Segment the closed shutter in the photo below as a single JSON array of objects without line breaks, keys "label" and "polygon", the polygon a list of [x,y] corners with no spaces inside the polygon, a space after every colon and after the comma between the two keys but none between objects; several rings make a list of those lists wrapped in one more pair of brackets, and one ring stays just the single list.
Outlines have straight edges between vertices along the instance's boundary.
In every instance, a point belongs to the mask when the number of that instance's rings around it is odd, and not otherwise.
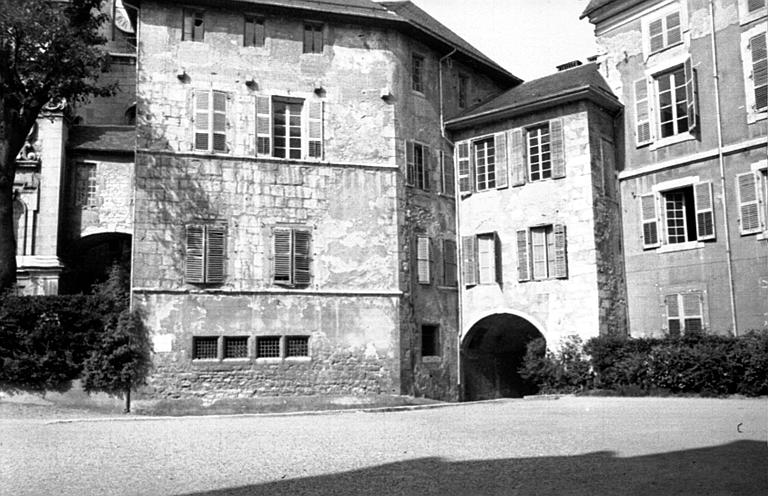
[{"label": "closed shutter", "polygon": [[294,267],[293,282],[294,285],[306,285],[310,283],[311,277],[311,235],[310,231],[304,230],[293,230],[293,263]]},{"label": "closed shutter", "polygon": [[659,223],[656,205],[656,196],[653,192],[648,194],[641,195],[640,200],[641,215],[643,243],[643,248],[651,248],[660,246],[661,244],[659,237]]},{"label": "closed shutter", "polygon": [[525,185],[527,173],[525,159],[525,151],[523,131],[522,129],[515,129],[510,132],[510,141],[509,166],[511,170],[512,180],[512,185],[515,186]]},{"label": "closed shutter", "polygon": [[221,283],[224,281],[225,267],[225,256],[226,228],[223,226],[206,226],[205,267],[205,283]]},{"label": "closed shutter", "polygon": [[417,237],[417,280],[419,284],[431,284],[431,247],[430,238],[426,237]]},{"label": "closed shutter", "polygon": [[768,36],[765,32],[749,39],[749,49],[751,53],[751,76],[755,99],[755,111],[763,111],[768,109],[768,52],[766,46],[766,40]]},{"label": "closed shutter", "polygon": [[741,234],[750,234],[760,232],[761,228],[758,191],[759,183],[759,177],[756,173],[751,172],[747,173],[736,175],[738,197],[739,201],[740,227]]},{"label": "closed shutter", "polygon": [[186,243],[185,266],[185,281],[189,283],[204,283],[204,246],[205,230],[204,226],[198,225],[186,225]]},{"label": "closed shutter", "polygon": [[674,12],[666,16],[666,46],[671,46],[679,43],[682,39],[681,27],[680,12]]},{"label": "closed shutter", "polygon": [[635,81],[634,85],[635,99],[635,119],[636,141],[637,146],[643,145],[652,142],[649,101],[648,88],[647,80],[645,78]]},{"label": "closed shutter", "polygon": [[684,72],[686,84],[686,92],[688,127],[689,132],[693,132],[697,127],[697,116],[698,112],[697,105],[697,88],[696,73],[691,64],[691,60],[689,58],[684,64]]},{"label": "closed shutter", "polygon": [[712,183],[709,181],[697,183],[694,187],[695,191],[695,206],[696,216],[697,240],[708,240],[715,239],[714,216],[712,188]]},{"label": "closed shutter", "polygon": [[292,283],[292,272],[291,268],[292,256],[292,242],[291,229],[275,229],[273,237],[273,279],[276,284],[289,285]]},{"label": "closed shutter", "polygon": [[751,13],[756,11],[760,9],[761,8],[766,6],[766,0],[748,0],[747,7],[748,12]]},{"label": "closed shutter", "polygon": [[496,178],[496,189],[508,188],[508,165],[507,142],[506,133],[498,133],[494,135],[495,158]]},{"label": "closed shutter", "polygon": [[518,269],[518,281],[522,282],[530,280],[530,262],[528,236],[528,230],[518,230],[517,235]]},{"label": "closed shutter", "polygon": [[406,141],[406,185],[413,185],[415,176],[415,149],[414,142],[410,141]]},{"label": "closed shutter", "polygon": [[561,119],[555,119],[550,121],[550,132],[552,164],[552,178],[564,178],[566,174],[565,144],[564,139],[563,127]]},{"label": "closed shutter", "polygon": [[495,275],[496,283],[501,284],[503,283],[502,247],[500,238],[497,232],[494,232],[494,253],[495,271]]},{"label": "closed shutter", "polygon": [[257,155],[264,156],[269,156],[271,153],[271,97],[263,95],[256,95],[256,137]]},{"label": "closed shutter", "polygon": [[424,184],[423,188],[426,192],[431,190],[435,172],[439,172],[439,161],[440,151],[431,149],[430,147],[423,147],[425,164],[424,167]]},{"label": "closed shutter", "polygon": [[308,105],[308,144],[308,150],[307,154],[309,158],[321,160],[323,157],[323,126],[324,102],[320,101],[311,101]]},{"label": "closed shutter", "polygon": [[455,149],[459,183],[459,190],[460,194],[471,194],[473,182],[471,161],[470,152],[470,141],[463,141],[456,144]]},{"label": "closed shutter", "polygon": [[442,173],[443,193],[449,196],[455,196],[455,180],[453,154],[446,152],[441,152]]},{"label": "closed shutter", "polygon": [[212,108],[213,118],[212,135],[213,137],[212,150],[219,152],[227,152],[226,138],[227,124],[227,94],[223,92],[215,91],[213,93],[213,110]]},{"label": "closed shutter", "polygon": [[476,236],[466,236],[462,238],[462,270],[463,282],[465,286],[473,286],[478,284],[478,273],[477,254],[478,248]]},{"label": "closed shutter", "polygon": [[555,264],[554,277],[562,279],[568,277],[567,250],[567,243],[566,226],[561,224],[556,224],[553,226],[554,236],[554,246]]},{"label": "closed shutter", "polygon": [[194,145],[194,150],[206,151],[210,150],[209,136],[210,124],[210,104],[209,102],[210,92],[201,90],[195,92],[195,113],[194,122],[195,126]]},{"label": "closed shutter", "polygon": [[649,25],[650,49],[652,53],[656,52],[664,48],[664,31],[662,21],[662,19],[653,20]]},{"label": "closed shutter", "polygon": [[456,243],[452,240],[444,240],[443,245],[443,284],[447,286],[456,286],[457,280],[457,276],[456,272],[457,268],[457,264]]}]

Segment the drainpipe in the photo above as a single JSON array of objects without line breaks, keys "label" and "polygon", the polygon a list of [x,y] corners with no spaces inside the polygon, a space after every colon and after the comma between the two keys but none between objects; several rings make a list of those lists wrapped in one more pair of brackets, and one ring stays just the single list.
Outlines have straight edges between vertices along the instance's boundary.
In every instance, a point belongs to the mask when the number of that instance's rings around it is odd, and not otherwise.
[{"label": "drainpipe", "polygon": [[720,94],[719,75],[716,48],[716,29],[714,13],[714,0],[709,0],[709,13],[711,25],[711,47],[714,87],[715,85],[714,98],[717,124],[718,156],[720,179],[722,194],[721,199],[725,232],[725,240],[730,303],[731,309],[731,325],[733,330],[734,336],[738,336],[735,293],[733,273],[733,266],[730,233],[724,158],[723,148],[722,125],[722,116],[720,106]]},{"label": "drainpipe", "polygon": [[446,55],[440,58],[438,62],[439,95],[440,117],[441,136],[444,138],[446,137],[445,131],[444,120],[444,104],[443,83],[443,79],[442,68],[443,62],[449,58],[457,52],[457,48],[453,48],[453,50]]}]

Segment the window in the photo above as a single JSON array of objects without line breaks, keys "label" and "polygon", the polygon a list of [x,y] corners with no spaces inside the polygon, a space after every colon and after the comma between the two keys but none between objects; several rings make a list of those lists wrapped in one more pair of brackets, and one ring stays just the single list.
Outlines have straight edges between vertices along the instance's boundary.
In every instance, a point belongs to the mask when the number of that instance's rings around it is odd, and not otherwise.
[{"label": "window", "polygon": [[214,336],[195,336],[193,339],[193,359],[203,360],[204,359],[218,359],[218,344],[219,338]]},{"label": "window", "polygon": [[252,16],[245,16],[244,33],[244,46],[263,47],[265,42],[265,29],[264,20],[260,18]]},{"label": "window", "polygon": [[77,179],[75,191],[76,194],[75,203],[78,207],[83,207],[92,208],[97,206],[97,169],[96,164],[90,163],[77,163]]},{"label": "window", "polygon": [[425,60],[423,56],[416,54],[412,54],[411,78],[412,80],[412,90],[423,93],[424,91],[424,78]]},{"label": "window", "polygon": [[686,293],[670,294],[665,297],[665,303],[667,319],[668,332],[670,336],[680,336],[685,334],[702,332],[704,328],[703,321],[703,293],[696,291],[691,291]]},{"label": "window", "polygon": [[462,272],[465,286],[471,286],[479,284],[494,284],[502,282],[501,247],[498,234],[494,232],[462,237]]},{"label": "window", "polygon": [[658,119],[660,131],[660,135],[662,138],[689,131],[688,121],[687,104],[687,97],[685,89],[686,82],[683,68],[679,67],[673,71],[659,75],[655,78],[658,98]]},{"label": "window", "polygon": [[432,257],[431,240],[429,237],[419,236],[417,239],[417,283],[427,285],[431,284],[431,271]]},{"label": "window", "polygon": [[559,224],[535,226],[517,231],[518,266],[518,281],[522,282],[532,280],[543,280],[556,278],[563,279],[568,277],[567,256],[567,245],[566,226]]},{"label": "window", "polygon": [[281,358],[281,349],[280,344],[281,338],[278,336],[260,336],[256,338],[256,358]]},{"label": "window", "polygon": [[475,163],[476,191],[482,191],[495,188],[496,183],[495,154],[494,139],[490,138],[479,141],[473,142],[473,147]]},{"label": "window", "polygon": [[256,98],[256,151],[258,156],[270,156],[289,159],[306,159],[319,160],[323,158],[323,114],[324,106],[322,101],[275,97],[259,94]]},{"label": "window", "polygon": [[311,280],[311,232],[305,228],[281,228],[274,228],[273,235],[273,283],[290,287],[307,286]]},{"label": "window", "polygon": [[458,79],[458,107],[462,109],[466,108],[468,106],[469,96],[468,98],[469,82],[469,78],[463,74],[459,74]]},{"label": "window", "polygon": [[286,357],[309,357],[309,336],[288,336],[286,339]]},{"label": "window", "polygon": [[318,24],[305,24],[303,34],[303,53],[311,53],[322,54],[324,46],[323,33],[323,26]]},{"label": "window", "polygon": [[550,140],[549,123],[529,129],[527,132],[527,146],[529,162],[529,181],[535,181],[552,178],[552,157],[550,145]]},{"label": "window", "polygon": [[226,225],[202,225],[192,224],[186,226],[185,279],[187,283],[200,284],[221,284],[224,280]]},{"label": "window", "polygon": [[743,63],[746,96],[748,124],[768,117],[768,52],[766,46],[766,23],[762,23],[742,34],[741,48]]},{"label": "window", "polygon": [[192,41],[201,42],[204,38],[204,12],[185,9],[183,15],[183,24],[182,41]]},{"label": "window", "polygon": [[443,276],[442,281],[445,286],[455,287],[457,284],[457,262],[456,243],[455,241],[446,239],[447,240],[443,240]]},{"label": "window", "polygon": [[440,356],[440,339],[439,326],[424,324],[421,327],[421,353],[422,357],[433,356]]},{"label": "window", "polygon": [[411,141],[407,141],[406,146],[406,160],[407,164],[406,183],[427,191],[431,188],[429,179],[430,173],[428,163],[430,156],[429,148],[419,143]]},{"label": "window", "polygon": [[[635,117],[636,143],[640,146],[651,143],[657,139],[662,139],[694,132],[697,126],[697,116],[698,112],[696,88],[695,71],[692,67],[689,59],[684,64],[655,74],[649,79],[644,78],[636,81],[634,85],[635,101],[634,107]],[[654,99],[655,114],[651,114],[651,93]]]},{"label": "window", "polygon": [[736,175],[736,184],[739,206],[739,218],[740,234],[745,235],[766,232],[766,219],[768,219],[768,171],[764,161],[753,164],[753,171]]},{"label": "window", "polygon": [[682,42],[680,11],[675,11],[652,20],[647,25],[647,32],[648,44],[651,54],[672,46],[676,45]]},{"label": "window", "polygon": [[236,336],[232,337],[224,336],[224,359],[240,359],[248,357],[248,336]]},{"label": "window", "polygon": [[455,178],[453,156],[443,151],[439,153],[441,181],[441,193],[447,196],[455,197]]},{"label": "window", "polygon": [[228,97],[226,93],[219,91],[201,91],[195,92],[195,102],[194,125],[195,129],[194,140],[194,147],[195,151],[214,152],[227,152],[227,137],[226,133],[227,123],[227,103]]},{"label": "window", "polygon": [[714,216],[712,185],[710,181],[698,182],[683,179],[676,184],[657,185],[656,192],[640,196],[641,221],[643,232],[643,247],[647,249],[667,245],[679,245],[687,243],[715,239]]}]

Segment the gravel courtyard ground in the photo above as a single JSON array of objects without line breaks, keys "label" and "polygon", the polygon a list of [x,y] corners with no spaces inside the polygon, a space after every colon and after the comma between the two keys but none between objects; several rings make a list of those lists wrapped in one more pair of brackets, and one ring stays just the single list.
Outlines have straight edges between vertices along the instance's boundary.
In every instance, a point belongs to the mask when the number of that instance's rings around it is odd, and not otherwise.
[{"label": "gravel courtyard ground", "polygon": [[0,418],[0,495],[187,495],[230,496],[291,494],[322,495],[562,495],[667,495],[768,495],[768,402],[764,399],[624,398],[566,397],[556,400],[507,400],[388,412],[342,412],[318,414],[167,418],[135,417],[127,420],[98,417],[83,421],[71,418],[58,420],[43,415]]}]

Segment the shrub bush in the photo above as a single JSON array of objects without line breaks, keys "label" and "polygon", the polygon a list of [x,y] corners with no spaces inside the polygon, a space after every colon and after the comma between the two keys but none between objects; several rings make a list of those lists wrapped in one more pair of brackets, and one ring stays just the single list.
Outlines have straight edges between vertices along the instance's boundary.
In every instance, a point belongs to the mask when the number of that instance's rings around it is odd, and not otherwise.
[{"label": "shrub bush", "polygon": [[583,344],[581,338],[577,336],[568,336],[561,341],[559,348],[554,353],[546,349],[546,342],[541,338],[532,341],[528,344],[522,366],[518,371],[522,378],[535,384],[541,393],[571,393],[584,390],[592,386],[593,376],[589,362],[583,351]]}]

